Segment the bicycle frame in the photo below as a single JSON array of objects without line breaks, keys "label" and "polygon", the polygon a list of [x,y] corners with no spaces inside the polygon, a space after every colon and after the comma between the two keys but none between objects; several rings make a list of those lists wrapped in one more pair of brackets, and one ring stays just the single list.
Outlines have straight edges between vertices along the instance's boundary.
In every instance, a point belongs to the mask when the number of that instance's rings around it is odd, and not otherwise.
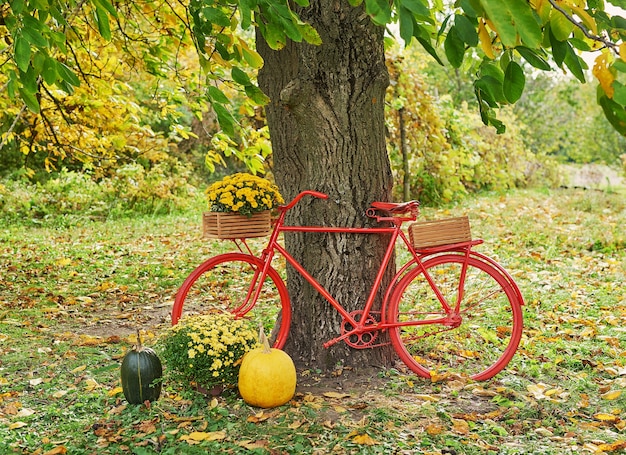
[{"label": "bicycle frame", "polygon": [[[351,325],[352,329],[324,343],[326,348],[353,335],[360,335],[366,332],[373,332],[406,325],[439,324],[452,327],[458,326],[461,320],[459,315],[460,303],[463,298],[464,283],[468,260],[473,245],[480,244],[483,240],[477,240],[416,251],[402,229],[402,223],[416,219],[416,215],[406,216],[378,216],[368,212],[368,216],[375,218],[380,222],[389,222],[393,225],[386,227],[359,227],[287,226],[283,222],[287,213],[305,194],[326,199],[326,194],[310,191],[301,192],[289,205],[279,207],[279,215],[269,240],[260,257],[264,267],[255,273],[246,301],[237,310],[254,305],[260,294],[262,288],[256,284],[264,282],[273,258],[277,252],[322,295],[341,316]],[[357,321],[323,286],[278,242],[279,235],[286,232],[359,234],[368,235],[391,235],[384,256],[363,309],[361,318]],[[414,266],[420,267],[423,274],[441,304],[446,316],[441,318],[401,323],[392,323],[387,321],[387,304],[394,287],[405,273]],[[456,301],[451,306],[447,301],[422,263],[422,258],[444,252],[458,252],[465,255]],[[380,321],[372,323],[369,317],[384,275],[394,253],[398,238],[400,238],[413,257],[397,271],[385,293],[382,304]],[[243,242],[250,253],[249,246]],[[360,347],[374,347],[369,345]]]}]

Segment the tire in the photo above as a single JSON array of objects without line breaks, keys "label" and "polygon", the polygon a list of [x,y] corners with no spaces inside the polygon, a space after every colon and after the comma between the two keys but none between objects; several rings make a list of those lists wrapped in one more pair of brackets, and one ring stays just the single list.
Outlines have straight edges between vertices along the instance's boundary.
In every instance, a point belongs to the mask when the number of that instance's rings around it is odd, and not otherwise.
[{"label": "tire", "polygon": [[[420,376],[435,380],[458,376],[481,380],[489,379],[502,370],[510,361],[519,345],[523,326],[523,320],[521,295],[516,286],[495,267],[471,255],[468,264],[463,297],[459,311],[461,318],[460,325],[454,327],[440,323],[431,324],[398,326],[390,329],[392,343],[401,360],[414,372]],[[445,317],[445,312],[420,267],[416,267],[407,273],[399,282],[390,299],[388,319],[391,323],[432,320]],[[451,253],[429,258],[422,263],[453,310],[456,303],[461,270],[466,255]]]},{"label": "tire", "polygon": [[255,272],[262,268],[264,262],[253,256],[241,253],[228,253],[216,256],[202,263],[186,279],[177,293],[171,316],[173,326],[177,323],[185,310],[185,315],[209,313],[216,310],[229,311],[240,317],[249,319],[257,327],[262,322],[266,334],[275,348],[282,348],[286,342],[291,321],[291,308],[288,293],[283,280],[276,270],[270,266],[260,295],[255,305],[251,307],[245,304],[247,295],[254,278]]}]

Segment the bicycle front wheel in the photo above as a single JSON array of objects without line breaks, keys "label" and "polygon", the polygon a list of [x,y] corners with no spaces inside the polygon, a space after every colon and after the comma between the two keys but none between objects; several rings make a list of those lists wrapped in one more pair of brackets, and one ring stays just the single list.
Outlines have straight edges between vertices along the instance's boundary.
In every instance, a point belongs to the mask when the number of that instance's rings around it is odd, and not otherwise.
[{"label": "bicycle front wheel", "polygon": [[[394,348],[403,362],[415,373],[426,378],[470,377],[475,380],[486,380],[497,374],[509,363],[519,344],[522,332],[523,318],[520,297],[514,284],[493,266],[475,257],[469,256],[457,321],[451,321],[420,267],[416,267],[404,276],[391,296],[388,317],[391,322],[400,324],[389,331]],[[429,258],[422,264],[450,307],[454,310],[458,299],[461,276],[466,255],[450,253]]]},{"label": "bicycle front wheel", "polygon": [[[172,311],[172,325],[176,324],[183,314],[183,308],[186,315],[209,313],[213,311],[230,311],[238,317],[249,319],[257,326],[262,323],[265,331],[272,343],[273,347],[282,348],[286,342],[291,320],[291,310],[289,296],[283,280],[277,271],[270,266],[262,285],[259,278],[264,263],[254,256],[241,253],[227,253],[210,258],[195,269],[187,278],[177,293]],[[252,301],[255,291],[261,285],[261,290],[257,302]]]}]

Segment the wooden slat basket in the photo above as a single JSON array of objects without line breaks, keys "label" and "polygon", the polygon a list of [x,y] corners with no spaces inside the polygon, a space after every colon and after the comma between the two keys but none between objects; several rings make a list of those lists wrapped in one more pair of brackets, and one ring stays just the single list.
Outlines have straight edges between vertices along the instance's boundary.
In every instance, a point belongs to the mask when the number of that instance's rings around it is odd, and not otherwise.
[{"label": "wooden slat basket", "polygon": [[250,217],[243,215],[227,212],[205,212],[203,215],[203,236],[208,238],[225,239],[245,238],[262,237],[270,234],[271,230],[271,215],[269,210],[264,212],[256,213]]},{"label": "wooden slat basket", "polygon": [[408,228],[410,240],[412,244],[416,249],[420,249],[471,241],[471,233],[469,219],[467,216],[452,218],[411,223]]}]

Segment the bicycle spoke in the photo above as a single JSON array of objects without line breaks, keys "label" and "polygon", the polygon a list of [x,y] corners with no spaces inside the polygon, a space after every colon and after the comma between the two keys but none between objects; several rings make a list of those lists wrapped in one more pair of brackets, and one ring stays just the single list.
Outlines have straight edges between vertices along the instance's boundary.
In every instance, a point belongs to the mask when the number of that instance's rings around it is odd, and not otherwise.
[{"label": "bicycle spoke", "polygon": [[[391,331],[392,340],[402,360],[414,371],[423,376],[467,375],[476,379],[487,379],[502,369],[510,360],[519,342],[522,322],[521,309],[517,296],[503,276],[489,264],[470,257],[461,301],[456,318],[450,318],[447,325],[437,323],[402,326]],[[418,269],[404,278],[392,298],[390,318],[397,322],[424,321],[442,318],[446,316],[439,301],[423,273]],[[428,272],[451,308],[455,308],[458,300],[460,280],[464,256],[449,254],[435,257],[425,263]]]}]

